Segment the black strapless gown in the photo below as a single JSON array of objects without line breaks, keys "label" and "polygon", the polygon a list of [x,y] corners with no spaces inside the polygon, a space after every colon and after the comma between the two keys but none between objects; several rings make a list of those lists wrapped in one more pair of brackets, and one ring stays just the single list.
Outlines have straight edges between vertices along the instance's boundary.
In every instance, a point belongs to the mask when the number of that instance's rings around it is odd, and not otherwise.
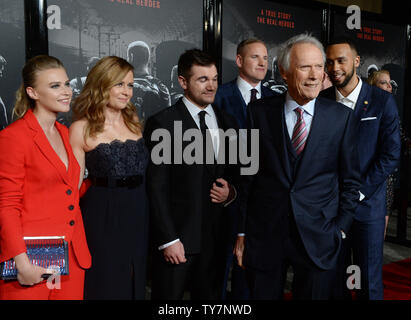
[{"label": "black strapless gown", "polygon": [[130,140],[123,142],[115,140],[110,143],[99,144],[96,148],[86,154],[86,167],[90,176],[102,180],[107,179],[118,179],[133,176],[142,176],[142,183],[136,186],[110,186],[92,185],[80,201],[88,244],[92,257],[92,267],[86,271],[85,280],[85,299],[91,300],[110,299],[144,299],[145,295],[146,264],[147,258],[148,234],[148,205],[145,188],[145,173],[148,162],[148,152],[142,138],[136,141]]}]

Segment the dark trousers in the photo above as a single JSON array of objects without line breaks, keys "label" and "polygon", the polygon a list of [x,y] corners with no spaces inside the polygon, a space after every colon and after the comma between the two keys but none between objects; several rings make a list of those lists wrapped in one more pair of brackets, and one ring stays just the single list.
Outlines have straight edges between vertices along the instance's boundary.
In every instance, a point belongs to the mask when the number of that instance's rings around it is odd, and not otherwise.
[{"label": "dark trousers", "polygon": [[200,254],[186,255],[187,262],[176,265],[165,261],[162,251],[155,252],[153,259],[152,300],[183,300],[184,292],[189,291],[191,300],[217,300],[221,298],[221,293],[224,274],[224,251],[222,255],[220,250],[204,249]]},{"label": "dark trousers", "polygon": [[[226,260],[226,267],[225,271],[223,287],[222,292],[222,300],[248,300],[250,295],[246,277],[246,273],[243,269],[238,266],[237,258],[233,255],[233,248],[234,247],[230,246],[227,253]],[[227,293],[227,287],[229,276],[231,270],[231,292]]]},{"label": "dark trousers", "polygon": [[343,299],[350,300],[352,296],[347,286],[347,281],[351,274],[347,274],[347,268],[352,265],[359,267],[360,275],[360,282],[361,288],[355,290],[357,300],[383,300],[383,282],[382,275],[385,216],[380,219],[366,222],[354,221],[347,238],[343,243],[342,249],[340,253],[339,262],[339,268],[337,276],[338,282],[335,288],[335,295],[336,299]]},{"label": "dark trousers", "polygon": [[313,264],[306,252],[297,230],[294,222],[290,220],[290,229],[288,235],[284,240],[282,253],[270,252],[265,253],[278,255],[278,263],[270,270],[259,270],[248,267],[246,269],[248,282],[250,289],[251,299],[256,300],[282,300],[284,296],[284,290],[288,268],[292,267],[294,274],[292,284],[292,297],[296,300],[328,300],[332,298],[332,294],[335,283],[336,269],[328,270],[324,270],[320,269]]},{"label": "dark trousers", "polygon": [[383,280],[382,276],[383,258],[384,235],[385,221],[385,217],[384,216],[377,220],[366,222],[354,221],[352,229],[353,235],[353,260],[354,264],[359,266],[361,273],[361,290],[357,291],[357,296],[359,299],[372,300],[383,300]]}]

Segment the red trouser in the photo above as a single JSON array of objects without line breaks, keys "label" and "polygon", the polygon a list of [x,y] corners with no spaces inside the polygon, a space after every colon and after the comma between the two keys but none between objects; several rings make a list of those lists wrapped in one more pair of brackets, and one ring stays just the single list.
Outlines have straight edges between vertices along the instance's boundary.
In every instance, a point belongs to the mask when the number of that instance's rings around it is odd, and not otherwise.
[{"label": "red trouser", "polygon": [[57,282],[53,281],[54,289],[49,289],[47,285],[47,280],[33,286],[22,286],[16,281],[4,281],[0,280],[0,300],[83,300],[84,276],[85,271],[78,264],[70,243],[69,248],[69,275],[60,277],[60,289]]}]

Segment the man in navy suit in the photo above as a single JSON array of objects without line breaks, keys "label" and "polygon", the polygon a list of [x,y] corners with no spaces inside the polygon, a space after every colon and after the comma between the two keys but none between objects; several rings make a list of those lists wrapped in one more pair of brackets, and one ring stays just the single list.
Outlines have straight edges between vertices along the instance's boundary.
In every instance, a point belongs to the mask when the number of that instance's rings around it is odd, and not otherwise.
[{"label": "man in navy suit", "polygon": [[[219,86],[213,105],[222,109],[233,116],[237,121],[241,129],[246,128],[246,119],[247,105],[252,101],[260,98],[275,95],[273,91],[263,86],[261,81],[265,78],[268,66],[268,56],[267,49],[263,41],[253,38],[242,41],[237,47],[236,64],[238,68],[238,78]],[[222,298],[226,299],[226,290],[229,272],[232,265],[231,284],[231,294],[229,298],[234,300],[243,299],[248,299],[249,295],[249,291],[246,284],[245,273],[236,263],[233,263],[233,248],[237,234],[238,218],[238,206],[233,205],[229,210],[231,235],[228,248],[226,272],[223,289]]]},{"label": "man in navy suit", "polygon": [[239,264],[245,266],[252,299],[282,299],[288,266],[292,266],[294,272],[292,290],[293,299],[330,299],[335,281],[337,259],[345,234],[350,228],[359,198],[360,180],[353,113],[350,109],[326,98],[318,97],[324,77],[325,54],[322,44],[315,38],[307,34],[301,34],[290,39],[279,48],[278,61],[281,73],[288,86],[288,91],[282,95],[265,98],[255,101],[248,106],[248,116],[249,128],[259,130],[259,172],[252,176],[242,176],[238,194],[242,216],[241,230],[246,236],[238,236],[235,251]]},{"label": "man in navy suit", "polygon": [[236,64],[238,68],[238,77],[231,81],[220,86],[219,87],[215,98],[214,105],[223,109],[230,114],[235,117],[239,124],[240,128],[246,128],[246,114],[247,106],[251,100],[273,95],[276,93],[262,85],[261,81],[265,78],[268,66],[268,56],[267,49],[263,41],[251,38],[243,41],[237,47]]},{"label": "man in navy suit", "polygon": [[[399,164],[400,154],[400,140],[399,121],[396,103],[392,95],[376,87],[368,85],[357,75],[356,70],[360,63],[360,58],[354,43],[347,39],[341,39],[330,43],[326,49],[327,60],[326,64],[327,72],[334,86],[323,91],[321,95],[337,101],[353,109],[358,127],[356,137],[358,148],[362,181],[360,190],[361,196],[355,215],[352,231],[349,238],[353,252],[354,264],[360,267],[361,275],[361,288],[357,296],[362,299],[383,300],[383,284],[382,275],[384,231],[386,207],[386,180]],[[345,282],[342,278],[342,285],[345,286]]]}]

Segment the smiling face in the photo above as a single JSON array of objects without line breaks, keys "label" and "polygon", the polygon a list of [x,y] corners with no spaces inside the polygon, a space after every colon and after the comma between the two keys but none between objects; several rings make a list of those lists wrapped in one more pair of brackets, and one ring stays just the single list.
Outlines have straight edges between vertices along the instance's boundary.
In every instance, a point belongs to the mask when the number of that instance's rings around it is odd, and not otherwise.
[{"label": "smiling face", "polygon": [[322,87],[322,82],[324,78],[324,59],[321,50],[314,45],[309,43],[300,43],[293,46],[290,53],[290,61],[288,70],[281,70],[281,73],[288,86],[288,91],[291,97],[300,105],[304,105],[317,97]]},{"label": "smiling face", "polygon": [[341,44],[337,44],[329,46],[326,51],[327,60],[326,61],[327,72],[329,76],[332,83],[338,88],[344,88],[349,87],[350,91],[356,85],[357,81],[356,72],[356,68],[358,68],[360,62],[360,58],[351,48],[348,44],[345,43]]},{"label": "smiling face", "polygon": [[129,71],[125,77],[118,83],[111,88],[109,92],[109,96],[108,107],[114,109],[121,110],[125,108],[129,102],[133,94],[134,75],[132,71]]},{"label": "smiling face", "polygon": [[218,77],[216,66],[214,65],[206,66],[194,65],[191,67],[189,79],[187,79],[183,76],[179,76],[179,82],[181,86],[184,90],[184,94],[186,98],[199,107],[204,108],[213,103],[218,85],[217,77]]},{"label": "smiling face", "polygon": [[61,68],[42,70],[37,73],[34,87],[26,87],[26,91],[30,98],[35,101],[35,107],[47,110],[48,111],[56,113],[61,112],[68,112],[70,109],[70,104],[72,96],[72,90],[65,69]]},{"label": "smiling face", "polygon": [[243,49],[242,47],[241,53],[237,55],[236,59],[236,63],[239,69],[239,74],[243,79],[249,83],[254,86],[264,79],[266,75],[268,66],[268,55],[267,50],[265,45],[259,42],[255,42],[247,45]]}]

